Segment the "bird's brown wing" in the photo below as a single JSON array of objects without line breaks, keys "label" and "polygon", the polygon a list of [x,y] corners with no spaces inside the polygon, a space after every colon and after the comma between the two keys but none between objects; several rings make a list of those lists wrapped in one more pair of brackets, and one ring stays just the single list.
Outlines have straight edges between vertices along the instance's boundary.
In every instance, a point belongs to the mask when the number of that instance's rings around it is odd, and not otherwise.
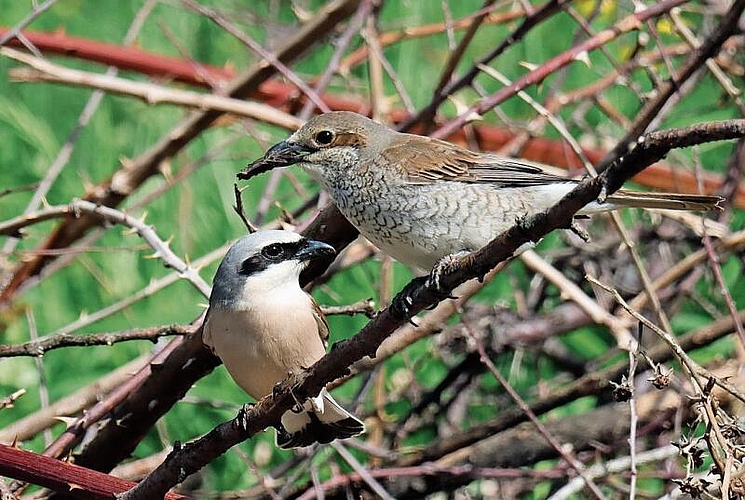
[{"label": "bird's brown wing", "polygon": [[539,165],[490,154],[478,153],[462,148],[447,142],[420,136],[407,135],[405,139],[385,149],[382,155],[387,164],[396,166],[402,171],[409,182],[416,184],[427,184],[443,181],[456,181],[470,183],[489,183],[504,187],[514,187],[551,184],[557,182],[572,182],[567,179],[547,172]]},{"label": "bird's brown wing", "polygon": [[327,320],[325,316],[316,302],[311,295],[310,297],[313,307],[313,313],[316,323],[318,330],[319,335],[325,347],[327,346],[329,337],[329,326]]}]

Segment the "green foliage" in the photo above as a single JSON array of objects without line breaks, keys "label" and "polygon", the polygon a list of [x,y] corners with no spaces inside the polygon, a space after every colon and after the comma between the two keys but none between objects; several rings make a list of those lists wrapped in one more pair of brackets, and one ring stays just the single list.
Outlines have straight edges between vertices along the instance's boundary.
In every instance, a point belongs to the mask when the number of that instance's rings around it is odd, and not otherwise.
[{"label": "green foliage", "polygon": [[[287,131],[256,123],[217,124],[188,145],[119,208],[146,219],[177,254],[192,261],[246,233],[232,207],[234,174],[268,145],[287,136]],[[108,227],[74,260],[20,295],[13,309],[0,311],[0,344],[17,344],[53,333],[82,317],[129,297],[170,273],[136,235],[126,234],[121,227]],[[2,57],[0,67],[0,189],[25,186],[40,181],[70,135],[91,91],[54,84],[9,82],[8,73],[16,64]],[[51,205],[64,204],[86,193],[161,140],[188,113],[176,106],[154,106],[128,98],[106,95],[91,121],[77,137],[71,159],[44,201]],[[32,358],[0,358],[0,398],[22,387],[29,391],[12,408],[0,410],[0,429],[39,408],[43,373],[52,402],[70,394],[138,356],[155,352],[151,342],[139,341],[103,347],[59,349],[40,357],[41,372]],[[257,59],[244,45],[212,22],[176,4],[159,2],[137,38],[139,48],[180,58],[186,52],[198,62],[242,70]],[[380,371],[387,400],[363,399],[367,414],[382,414],[390,428],[403,423],[418,402],[413,398],[435,388],[466,351],[442,355],[436,339],[429,337],[392,356]],[[196,401],[180,401],[138,447],[134,456],[144,458],[176,440],[189,441],[232,415],[248,399],[221,367],[197,383],[188,395]],[[120,45],[142,2],[102,2],[75,0],[60,2],[30,25],[31,30],[64,30],[67,34]],[[200,314],[207,299],[182,280],[74,333],[81,334],[189,322]],[[385,48],[385,55],[417,108],[427,105],[452,48],[446,32],[408,39]],[[510,48],[498,61],[499,70],[514,81],[581,39],[569,14],[558,14],[530,32],[525,41]],[[498,353],[493,362],[528,401],[564,383],[567,369],[532,347]],[[246,5],[204,1],[236,16],[232,19],[263,45],[276,47],[298,19],[287,2],[250,2]],[[343,305],[372,297],[381,306],[380,261],[367,261],[336,275],[313,293],[321,305]],[[429,2],[386,2],[378,18],[381,31],[443,22],[443,4],[455,20],[471,14],[482,6],[483,1]],[[679,104],[679,111],[665,118],[660,129],[737,116],[736,107],[711,105],[723,98],[716,82],[707,74]],[[712,322],[712,309],[722,315],[729,313],[718,286],[709,272],[694,288],[700,298],[683,299],[671,320],[675,333],[689,332]],[[590,325],[560,336],[559,341],[575,359],[605,366],[625,358],[606,329]],[[587,59],[525,91],[541,103],[556,93],[555,84],[565,93],[585,86],[616,67],[606,56],[594,50]],[[512,402],[490,374],[476,377],[460,430],[489,421]],[[515,311],[531,286],[532,272],[516,261],[481,292],[476,300]],[[233,452],[211,463],[202,479],[204,491],[250,488],[258,482],[239,455]],[[587,112],[582,123],[572,119],[575,106],[557,111],[571,133],[597,147],[602,135],[589,137],[588,130],[598,129],[607,136],[621,136],[624,128],[597,107]],[[655,88],[646,71],[633,71],[631,86],[612,85],[602,96],[621,114],[631,118],[641,108],[640,95]],[[296,184],[281,180],[265,221],[300,207],[306,199],[297,190],[316,191],[319,185],[303,172],[294,172]],[[454,72],[458,76],[515,30],[517,22],[482,27]],[[724,172],[733,145],[717,143],[671,154],[670,162],[689,165],[698,161],[707,171]],[[286,462],[290,453],[274,449],[274,431],[267,431],[239,447],[263,471]],[[520,99],[510,99],[483,118],[490,124],[512,119],[515,129],[535,116],[535,110]],[[745,295],[742,257],[725,257],[720,265],[726,289],[741,308]],[[292,66],[306,81],[324,71],[335,46],[325,41]],[[10,259],[12,264],[22,261],[46,239],[58,222],[51,221],[29,227]],[[331,343],[351,337],[368,322],[360,315],[330,317]],[[401,446],[415,448],[430,445],[447,416],[439,415],[404,438]],[[32,197],[33,189],[0,196],[0,222],[23,212]],[[332,88],[363,91],[368,85],[368,65],[360,64],[347,75],[335,77]],[[604,48],[619,65],[637,48],[637,33],[629,33]],[[13,26],[29,12],[28,2],[0,0],[1,25]],[[550,412],[551,419],[580,415],[595,407],[599,398],[588,396]],[[724,358],[733,352],[733,341],[725,338],[697,352],[699,362]],[[269,176],[252,180],[242,200],[253,217]],[[601,10],[589,27],[597,33],[619,16],[615,2],[602,2]],[[455,115],[457,104],[471,104],[478,94],[470,88],[440,108],[443,115]],[[384,295],[400,290],[413,276],[409,270],[395,263],[390,288]],[[363,388],[359,377],[334,392],[346,407]],[[549,310],[565,300],[555,286],[548,285],[540,310]],[[484,73],[475,80],[485,93],[497,92],[503,85]],[[548,235],[537,248],[544,253],[563,246],[561,234]],[[101,72],[101,65],[51,57],[64,65]],[[640,481],[639,487],[659,493],[665,485],[653,478]],[[734,230],[745,228],[745,214],[735,210],[729,227]],[[525,498],[545,498],[551,489],[547,481]],[[25,445],[39,452],[46,445],[39,435]],[[210,283],[217,264],[213,262],[199,272]],[[578,11],[585,16],[596,2],[576,2]],[[386,77],[384,95],[396,96],[396,86]],[[191,175],[179,180],[178,173],[194,164],[200,164]],[[223,150],[214,150],[237,134],[241,137]],[[312,10],[326,2],[319,1],[298,3]],[[654,69],[666,76],[665,61],[656,61]],[[664,26],[658,26],[663,42],[672,36]],[[558,139],[559,132],[548,126],[543,134]],[[624,217],[626,221],[647,221],[635,213]],[[322,452],[313,461],[328,460],[331,452]],[[320,469],[321,480],[330,477],[330,470]],[[55,436],[63,432],[63,424],[52,428]],[[124,74],[128,78],[145,81],[141,75]],[[703,22],[698,16],[687,20],[693,24]],[[144,210],[139,204],[153,197]]]}]

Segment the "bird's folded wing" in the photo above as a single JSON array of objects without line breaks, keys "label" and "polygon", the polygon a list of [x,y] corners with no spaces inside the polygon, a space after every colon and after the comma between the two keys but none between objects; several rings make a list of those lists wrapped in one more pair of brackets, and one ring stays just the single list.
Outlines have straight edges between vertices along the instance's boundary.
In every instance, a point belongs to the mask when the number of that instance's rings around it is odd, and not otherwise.
[{"label": "bird's folded wing", "polygon": [[324,348],[327,347],[328,341],[330,335],[329,326],[326,318],[315,300],[311,295],[310,298],[313,308],[313,314],[318,330],[319,335],[324,344]]},{"label": "bird's folded wing", "polygon": [[505,187],[513,187],[543,185],[559,182],[572,182],[571,180],[549,173],[537,164],[491,154],[477,153],[443,141],[419,136],[410,136],[417,138],[404,141],[386,148],[382,155],[389,165],[394,165],[403,171],[408,181],[414,184],[427,184],[443,181],[454,181],[470,183],[487,183]]}]

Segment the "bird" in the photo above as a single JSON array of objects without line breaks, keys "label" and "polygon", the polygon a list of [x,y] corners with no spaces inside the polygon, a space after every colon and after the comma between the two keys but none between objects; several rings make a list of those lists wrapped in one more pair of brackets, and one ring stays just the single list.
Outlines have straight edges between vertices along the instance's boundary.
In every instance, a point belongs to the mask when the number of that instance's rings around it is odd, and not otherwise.
[{"label": "bird", "polygon": [[[333,257],[336,251],[328,244],[306,238],[294,232],[282,230],[265,230],[252,233],[237,240],[230,248],[216,271],[204,325],[202,340],[222,361],[234,381],[249,395],[257,400],[270,393],[289,376],[296,375],[324,356],[329,335],[328,323],[314,299],[299,286],[299,275],[312,259]],[[280,424],[276,426],[276,446],[284,449],[308,446],[316,442],[325,443],[354,436],[364,431],[364,424],[338,404],[324,387],[319,395],[302,402],[282,415]]]},{"label": "bird", "polygon": [[[522,218],[541,212],[552,206],[575,187],[579,181],[555,175],[543,165],[488,153],[476,152],[439,139],[398,132],[357,113],[338,111],[314,116],[285,140],[274,145],[260,158],[248,165],[236,175],[244,180],[271,169],[297,164],[321,181],[343,215],[374,245],[404,264],[427,271],[446,258],[477,250]],[[704,211],[719,210],[720,197],[703,195],[639,192],[619,190],[602,203],[593,202],[578,212],[581,216],[627,207]]]}]

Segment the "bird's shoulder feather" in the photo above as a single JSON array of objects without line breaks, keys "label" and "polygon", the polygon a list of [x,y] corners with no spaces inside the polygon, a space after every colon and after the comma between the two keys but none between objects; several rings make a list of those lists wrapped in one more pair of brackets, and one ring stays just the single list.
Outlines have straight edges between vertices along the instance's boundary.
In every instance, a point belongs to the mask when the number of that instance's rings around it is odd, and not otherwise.
[{"label": "bird's shoulder feather", "polygon": [[329,325],[325,316],[315,300],[311,295],[310,298],[313,309],[313,314],[318,330],[319,335],[325,347],[327,346],[330,333]]},{"label": "bird's shoulder feather", "polygon": [[455,181],[469,183],[489,183],[504,187],[512,187],[542,185],[558,182],[567,182],[568,179],[552,174],[543,169],[540,165],[487,153],[477,153],[441,140],[407,134],[404,139],[386,148],[382,153],[383,159],[388,165],[394,165],[403,172],[408,182],[414,184],[429,184],[444,181]]}]

